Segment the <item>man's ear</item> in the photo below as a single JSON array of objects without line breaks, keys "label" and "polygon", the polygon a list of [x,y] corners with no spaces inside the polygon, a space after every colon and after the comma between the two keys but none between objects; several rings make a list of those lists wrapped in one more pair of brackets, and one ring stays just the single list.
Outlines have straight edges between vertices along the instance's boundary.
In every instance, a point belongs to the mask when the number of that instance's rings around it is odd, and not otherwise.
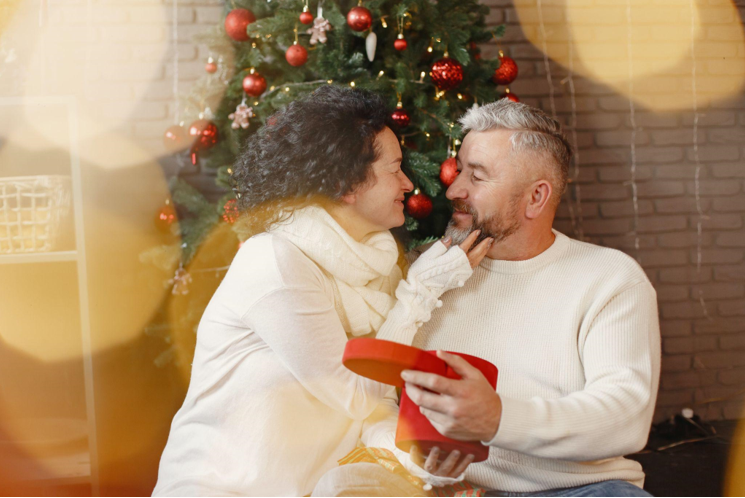
[{"label": "man's ear", "polygon": [[356,204],[356,194],[354,192],[343,195],[341,198],[342,202],[352,205]]},{"label": "man's ear", "polygon": [[530,196],[526,207],[525,214],[528,219],[537,219],[548,207],[553,190],[551,184],[546,180],[539,180],[530,186]]}]

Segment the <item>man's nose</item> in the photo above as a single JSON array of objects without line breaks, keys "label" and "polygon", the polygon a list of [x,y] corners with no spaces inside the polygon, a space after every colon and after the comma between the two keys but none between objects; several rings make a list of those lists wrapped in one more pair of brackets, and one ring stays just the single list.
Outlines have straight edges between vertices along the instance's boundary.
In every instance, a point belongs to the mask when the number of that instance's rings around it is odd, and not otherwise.
[{"label": "man's nose", "polygon": [[460,174],[456,176],[454,181],[446,191],[446,198],[452,201],[456,199],[463,199],[467,198],[467,190],[464,185],[462,179],[464,175]]}]

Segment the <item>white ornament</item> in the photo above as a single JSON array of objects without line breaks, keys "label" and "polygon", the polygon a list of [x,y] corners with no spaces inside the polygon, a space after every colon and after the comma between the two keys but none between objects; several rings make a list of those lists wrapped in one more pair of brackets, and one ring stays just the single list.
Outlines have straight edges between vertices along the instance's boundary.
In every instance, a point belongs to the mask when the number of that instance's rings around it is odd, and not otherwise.
[{"label": "white ornament", "polygon": [[307,33],[311,34],[310,43],[311,45],[315,45],[319,42],[322,43],[326,43],[327,39],[326,32],[332,29],[331,25],[328,20],[325,19],[320,15],[313,20],[313,27],[308,29]]},{"label": "white ornament", "polygon": [[375,57],[377,38],[376,34],[372,30],[366,38],[366,50],[368,59],[372,62]]},{"label": "white ornament", "polygon": [[254,115],[251,107],[248,107],[245,102],[241,102],[236,108],[235,112],[230,114],[228,118],[234,120],[230,127],[233,129],[238,129],[239,127],[245,129],[249,127],[249,118],[254,117]]}]

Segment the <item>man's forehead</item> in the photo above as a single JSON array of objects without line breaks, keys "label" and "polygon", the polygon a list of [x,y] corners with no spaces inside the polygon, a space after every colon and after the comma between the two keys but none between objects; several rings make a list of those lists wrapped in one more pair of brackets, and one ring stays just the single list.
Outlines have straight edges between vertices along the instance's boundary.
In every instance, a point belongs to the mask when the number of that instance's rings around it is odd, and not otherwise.
[{"label": "man's forehead", "polygon": [[496,161],[497,158],[505,159],[510,151],[511,147],[509,139],[513,131],[500,129],[483,132],[470,131],[464,138],[459,154],[460,159],[490,167],[501,161]]}]

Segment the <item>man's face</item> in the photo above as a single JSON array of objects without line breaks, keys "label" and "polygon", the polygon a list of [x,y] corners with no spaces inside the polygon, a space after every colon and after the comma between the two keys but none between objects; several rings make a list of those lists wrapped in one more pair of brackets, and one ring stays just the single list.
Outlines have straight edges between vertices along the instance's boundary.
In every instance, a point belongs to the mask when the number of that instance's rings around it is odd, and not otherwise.
[{"label": "man's face", "polygon": [[454,211],[446,232],[446,236],[452,236],[454,244],[459,244],[474,230],[478,229],[482,231],[477,242],[488,237],[493,237],[495,243],[499,243],[513,234],[520,228],[522,220],[521,209],[524,210],[522,195],[524,184],[518,175],[509,139],[512,132],[507,130],[494,130],[486,132],[469,132],[464,139],[457,157],[459,174],[446,192],[446,197],[452,201]]}]

